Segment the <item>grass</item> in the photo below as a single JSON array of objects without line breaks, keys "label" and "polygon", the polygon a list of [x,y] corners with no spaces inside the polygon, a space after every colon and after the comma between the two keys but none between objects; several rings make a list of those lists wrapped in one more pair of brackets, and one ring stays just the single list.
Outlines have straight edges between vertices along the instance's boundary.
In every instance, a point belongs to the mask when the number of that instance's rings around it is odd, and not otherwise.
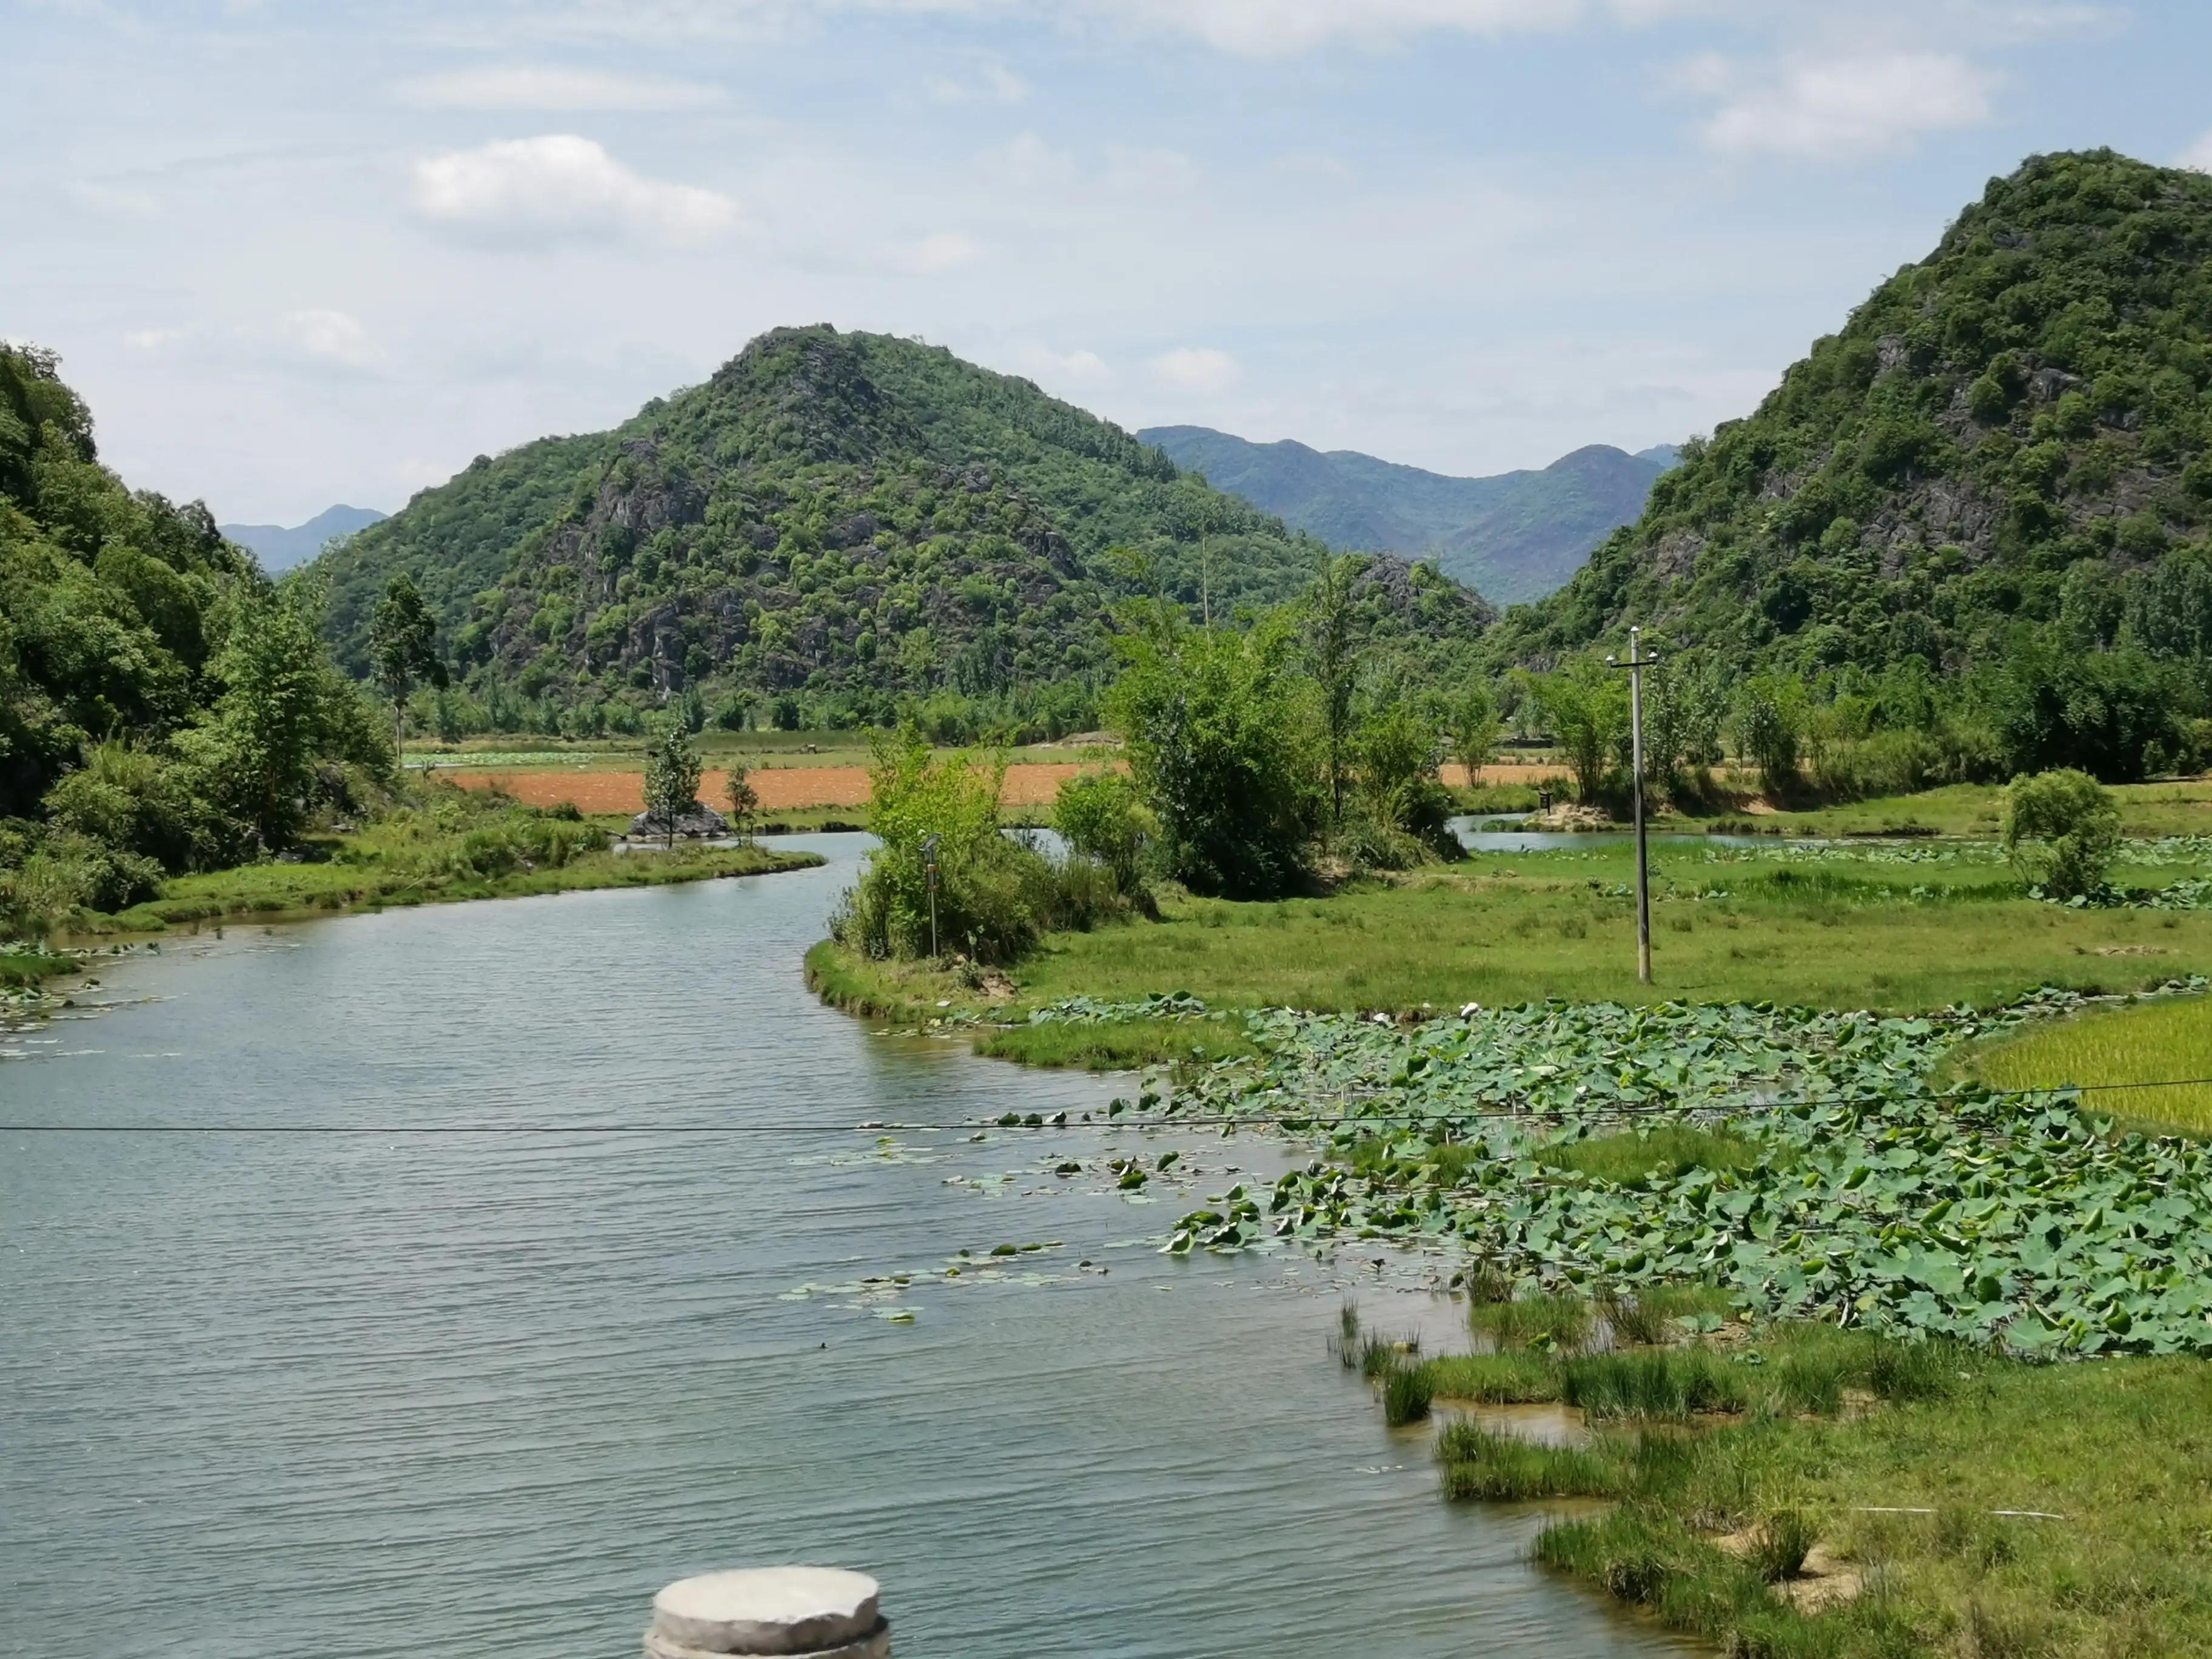
[{"label": "grass", "polygon": [[[1024,1004],[1081,994],[1118,999],[1182,988],[1220,1007],[1288,1006],[1322,1009],[1455,1008],[1463,1002],[1760,1000],[1911,1012],[1961,1001],[1995,1006],[2046,983],[2090,992],[2138,989],[2183,973],[2212,972],[2212,913],[2064,909],[2021,897],[2002,868],[1873,865],[1816,882],[1797,872],[1705,863],[1670,848],[1656,860],[1660,897],[1655,907],[1655,984],[1635,980],[1633,906],[1615,890],[1631,878],[1626,851],[1497,857],[1316,897],[1261,903],[1170,898],[1160,922],[1053,936],[1012,975]],[[1960,896],[1950,901],[1913,896],[1913,887]],[[1728,891],[1726,899],[1686,896],[1705,886]]]},{"label": "grass", "polygon": [[1687,1125],[1665,1124],[1652,1128],[1552,1144],[1537,1152],[1537,1161],[1551,1168],[1572,1170],[1621,1185],[1632,1185],[1656,1176],[1670,1180],[1697,1168],[1726,1170],[1748,1170],[1771,1160],[1773,1151],[1750,1138],[1726,1131],[1704,1129]]},{"label": "grass", "polygon": [[1055,1021],[1040,1024],[1021,1024],[978,1036],[974,1044],[975,1053],[1036,1066],[1100,1071],[1119,1070],[1250,1054],[1256,1051],[1240,1021],[1225,1016],[1199,1019],[1141,1018],[1107,1023]]},{"label": "grass", "polygon": [[1500,1349],[1527,1348],[1534,1346],[1571,1348],[1583,1341],[1594,1321],[1591,1305],[1578,1297],[1538,1295],[1514,1299],[1476,1303],[1469,1311],[1470,1328],[1494,1341]]},{"label": "grass", "polygon": [[[1935,832],[1945,836],[1995,838],[2001,827],[2004,797],[2002,785],[1958,785],[1905,796],[1885,797],[1807,810],[1759,815],[1753,821],[1759,830],[1778,834],[1824,836]],[[2124,835],[2139,836],[2212,833],[2212,779],[2184,781],[2115,787]]]},{"label": "grass", "polygon": [[15,945],[0,947],[0,988],[20,989],[32,988],[46,980],[76,972],[84,966],[82,958],[76,953],[37,946]]},{"label": "grass", "polygon": [[[1691,1419],[1703,1426],[1601,1431],[1584,1447],[1541,1447],[1476,1423],[1453,1423],[1437,1442],[1445,1495],[1477,1499],[1615,1498],[1608,1513],[1554,1524],[1539,1540],[1537,1557],[1732,1653],[1870,1659],[1909,1654],[2126,1656],[2212,1650],[2212,1367],[2191,1359],[2129,1359],[2037,1367],[1942,1343],[1911,1344],[1826,1326],[1778,1325],[1741,1348],[1686,1347],[1577,1357],[1522,1354],[1441,1358],[1424,1364],[1437,1398],[1580,1402],[1593,1419],[1633,1424]],[[1862,1586],[1849,1603],[1808,1613],[1782,1597],[1816,1543]]]},{"label": "grass", "polygon": [[[1960,1070],[1999,1088],[2039,1089],[2068,1085],[2147,1083],[2174,1079],[2212,1078],[2212,999],[2191,997],[2157,1000],[2120,1010],[2092,1012],[2029,1030],[2018,1036],[1978,1050],[1960,1061]],[[2134,1089],[2090,1095],[2091,1105],[2126,1120],[2212,1133],[2212,1085]]]}]

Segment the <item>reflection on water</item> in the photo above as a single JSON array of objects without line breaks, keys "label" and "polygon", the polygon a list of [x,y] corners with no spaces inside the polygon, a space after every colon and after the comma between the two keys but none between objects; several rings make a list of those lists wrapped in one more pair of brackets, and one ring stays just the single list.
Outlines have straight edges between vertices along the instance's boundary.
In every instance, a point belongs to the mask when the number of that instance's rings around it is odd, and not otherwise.
[{"label": "reflection on water", "polygon": [[[1152,1250],[1176,1195],[1145,1205],[1052,1164],[1103,1150],[1095,1130],[1024,1138],[849,1131],[863,1121],[943,1124],[1099,1105],[1112,1081],[1021,1072],[938,1042],[878,1036],[806,996],[797,968],[862,842],[817,836],[830,869],[738,882],[428,908],[211,937],[112,966],[103,994],[125,1006],[0,1068],[5,1115],[15,1121],[228,1126],[226,1135],[7,1135],[0,1147],[0,1601],[13,1649],[49,1659],[105,1659],[118,1651],[204,1659],[447,1659],[630,1654],[656,1587],[708,1566],[802,1559],[879,1573],[906,1659],[1009,1659],[1029,1655],[1592,1655],[1672,1650],[1525,1562],[1539,1516],[1445,1507],[1419,1435],[1394,1435],[1323,1349],[1346,1277],[1377,1270],[1297,1259],[1170,1261]],[[1283,1156],[1265,1144],[1194,1143],[1212,1189]],[[553,1134],[312,1135],[314,1127],[556,1127]],[[959,1252],[1054,1241],[1060,1246],[951,1279]],[[1411,1323],[1437,1309],[1369,1293],[1374,1318]]]}]

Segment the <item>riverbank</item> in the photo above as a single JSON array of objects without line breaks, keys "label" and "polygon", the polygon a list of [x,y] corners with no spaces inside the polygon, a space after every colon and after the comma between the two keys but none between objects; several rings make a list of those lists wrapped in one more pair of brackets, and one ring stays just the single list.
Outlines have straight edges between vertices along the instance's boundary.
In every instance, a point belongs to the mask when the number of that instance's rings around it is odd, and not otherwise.
[{"label": "riverbank", "polygon": [[654,886],[809,868],[822,863],[819,854],[755,846],[614,848],[607,830],[568,815],[447,790],[433,793],[422,805],[398,808],[368,826],[306,836],[287,859],[168,878],[152,898],[113,913],[74,911],[55,932],[63,943],[250,920],[261,921],[598,889]]},{"label": "riverbank", "polygon": [[[1658,986],[1635,985],[1626,849],[1503,854],[1275,905],[1163,898],[1162,921],[1058,936],[1000,975],[871,963],[817,945],[808,970],[824,999],[905,1025],[976,1030],[976,1048],[1019,1060],[1152,1066],[1132,1116],[1310,1139],[1322,1157],[1280,1182],[1229,1186],[1176,1224],[1176,1252],[1395,1246],[1440,1255],[1468,1300],[1467,1355],[1383,1357],[1376,1369],[1391,1421],[1442,1415],[1440,1485],[1458,1502],[1595,1504],[1540,1534],[1536,1558],[1734,1653],[1846,1659],[1896,1655],[2181,1653],[2212,1646],[2210,1368],[2212,1156],[2195,1142],[2129,1138],[2077,1097],[1950,1091],[1948,1064],[2046,1032],[2200,1023],[2212,917],[2191,909],[2062,908],[2028,898],[1987,843],[1658,849]],[[2207,848],[2182,843],[2134,846],[2118,878],[2141,894],[2202,868]],[[1236,1017],[1248,1048],[1213,1050],[1172,989]],[[2148,1002],[2082,1001],[2166,987]]]}]

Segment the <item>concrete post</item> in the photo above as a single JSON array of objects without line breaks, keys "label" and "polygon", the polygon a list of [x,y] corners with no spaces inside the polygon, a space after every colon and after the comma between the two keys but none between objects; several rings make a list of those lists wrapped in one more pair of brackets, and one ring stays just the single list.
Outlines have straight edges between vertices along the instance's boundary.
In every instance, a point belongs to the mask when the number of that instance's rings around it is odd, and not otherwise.
[{"label": "concrete post", "polygon": [[791,1656],[794,1659],[890,1659],[890,1632],[878,1607],[879,1586],[873,1578],[850,1571],[804,1566],[721,1571],[681,1580],[665,1588],[654,1599],[653,1620],[644,1639],[645,1659],[720,1659],[724,1656]]}]

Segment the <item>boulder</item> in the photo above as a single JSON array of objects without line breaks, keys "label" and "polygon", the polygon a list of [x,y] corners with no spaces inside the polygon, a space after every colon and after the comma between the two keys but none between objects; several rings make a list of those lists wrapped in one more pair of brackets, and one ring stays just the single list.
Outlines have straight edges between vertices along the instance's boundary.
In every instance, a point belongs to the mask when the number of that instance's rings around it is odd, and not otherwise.
[{"label": "boulder", "polygon": [[[728,823],[721,813],[695,800],[675,817],[673,833],[677,838],[714,839],[726,836],[730,833]],[[671,832],[667,818],[650,812],[642,812],[633,817],[629,833],[631,837],[643,840],[666,839]]]}]

